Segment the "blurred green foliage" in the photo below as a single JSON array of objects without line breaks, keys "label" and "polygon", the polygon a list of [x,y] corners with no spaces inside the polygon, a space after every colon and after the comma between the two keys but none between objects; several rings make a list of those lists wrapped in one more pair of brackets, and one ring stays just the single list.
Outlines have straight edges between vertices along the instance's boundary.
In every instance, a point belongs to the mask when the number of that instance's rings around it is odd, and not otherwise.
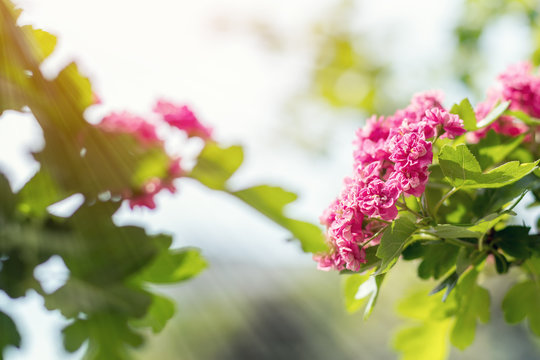
[{"label": "blurred green foliage", "polygon": [[[207,263],[196,248],[172,248],[172,237],[167,235],[148,235],[143,228],[134,226],[117,226],[112,219],[123,199],[136,192],[149,180],[162,178],[168,171],[170,158],[161,145],[143,145],[130,135],[109,133],[87,122],[84,113],[95,99],[89,79],[81,75],[76,64],[69,64],[53,79],[44,78],[40,68],[41,62],[55,50],[56,38],[44,31],[16,24],[20,12],[7,0],[0,0],[0,92],[0,111],[10,110],[32,113],[43,132],[46,147],[33,155],[41,168],[17,193],[13,192],[6,178],[0,173],[0,289],[12,298],[21,298],[31,289],[44,297],[46,309],[60,311],[70,322],[63,330],[65,350],[75,352],[87,342],[86,359],[122,359],[132,357],[131,348],[140,346],[144,341],[142,329],[160,332],[175,312],[174,302],[154,291],[155,284],[174,284],[190,279],[206,268]],[[243,150],[238,146],[224,148],[208,140],[190,176],[209,188],[228,192],[284,227],[300,240],[306,252],[325,249],[322,234],[317,226],[287,217],[283,214],[284,206],[296,199],[296,195],[279,188],[264,185],[236,191],[229,189],[226,183],[243,162]],[[62,286],[51,293],[46,292],[34,277],[34,269],[54,256],[60,256],[69,271],[69,278]],[[20,346],[20,335],[13,320],[0,311],[0,358],[6,346]],[[73,214],[65,217],[52,216],[47,207],[76,195],[82,195],[83,201]]]}]

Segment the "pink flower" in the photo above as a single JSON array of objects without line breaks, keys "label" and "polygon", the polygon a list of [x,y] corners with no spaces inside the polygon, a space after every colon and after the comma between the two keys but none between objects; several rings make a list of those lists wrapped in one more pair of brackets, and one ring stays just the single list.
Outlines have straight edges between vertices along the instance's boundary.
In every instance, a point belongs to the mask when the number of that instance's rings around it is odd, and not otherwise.
[{"label": "pink flower", "polygon": [[404,193],[418,197],[421,196],[424,191],[429,178],[429,172],[427,167],[420,168],[412,167],[407,167],[400,170],[396,171],[390,176],[389,181],[393,181],[398,184],[398,186]]},{"label": "pink flower", "polygon": [[364,188],[360,192],[360,201],[359,205],[362,213],[368,216],[379,216],[384,220],[392,220],[396,218],[398,213],[395,203],[401,193],[398,185],[394,182],[388,182],[386,183],[380,180],[375,180],[371,182]]},{"label": "pink flower", "polygon": [[389,147],[391,154],[388,158],[395,163],[395,169],[398,170],[409,167],[418,167],[422,168],[427,166],[432,163],[433,154],[432,151],[432,143],[424,140],[423,136],[413,132],[413,133],[402,134],[398,133],[392,136]]},{"label": "pink flower", "polygon": [[334,257],[335,257],[334,253],[330,254],[314,254],[312,259],[318,263],[317,269],[325,271],[336,270],[340,271],[339,270],[335,264]]},{"label": "pink flower", "polygon": [[334,250],[334,251],[329,254],[313,254],[313,258],[318,264],[318,269],[324,271],[335,270],[340,271],[345,269],[345,263],[340,254]]},{"label": "pink flower", "polygon": [[390,167],[385,165],[383,161],[374,161],[366,166],[360,166],[356,167],[355,181],[359,182],[363,184],[367,184],[373,180],[380,178],[383,173]]},{"label": "pink flower", "polygon": [[357,243],[347,241],[343,239],[338,239],[336,243],[339,254],[344,263],[345,268],[354,271],[358,271],[363,263],[366,263],[366,257],[365,250],[359,247]]},{"label": "pink flower", "polygon": [[320,224],[328,227],[334,222],[339,203],[339,199],[335,199],[330,205],[323,213],[319,218],[320,222]]},{"label": "pink flower", "polygon": [[102,120],[97,126],[108,132],[117,133],[126,133],[131,134],[137,138],[141,143],[147,145],[161,142],[156,132],[155,126],[141,117],[133,115],[127,112],[118,113],[114,112],[102,119]]},{"label": "pink flower", "polygon": [[523,62],[511,66],[504,72],[499,75],[498,79],[503,87],[501,93],[503,100],[511,100],[510,108],[514,110],[521,110],[530,115],[536,117],[540,117],[540,79],[532,74],[532,65],[528,62]]},{"label": "pink flower", "polygon": [[[484,128],[476,130],[477,131],[467,133],[467,140],[473,143],[477,143],[481,138],[485,137],[489,130],[493,129],[495,132],[509,136],[516,136],[524,133],[529,129],[527,125],[520,121],[510,116],[505,116],[500,117],[492,124]],[[489,114],[499,101],[504,100],[495,89],[491,89],[488,93],[488,97],[485,101],[478,104],[475,110],[476,117],[478,121],[482,120]]]},{"label": "pink flower", "polygon": [[417,112],[423,113],[427,110],[433,108],[442,108],[442,102],[444,98],[442,91],[436,90],[430,90],[432,91],[427,91],[415,94],[414,94],[409,107],[412,110],[419,111]]},{"label": "pink flower", "polygon": [[211,139],[212,135],[212,129],[201,124],[191,110],[186,106],[179,106],[164,100],[159,100],[154,107],[154,112],[161,114],[163,118],[168,124],[185,132],[190,137],[199,137],[206,140]]},{"label": "pink flower", "polygon": [[146,207],[150,209],[155,209],[156,205],[154,200],[154,196],[161,190],[162,186],[160,179],[155,179],[146,183],[143,187],[141,194],[135,196],[129,200],[129,205],[132,210],[135,207]]},{"label": "pink flower", "polygon": [[172,179],[180,177],[184,175],[184,171],[181,166],[181,159],[180,157],[176,157],[172,159],[171,159],[169,164],[168,173],[169,177],[174,178]]},{"label": "pink flower", "polygon": [[464,127],[463,121],[456,114],[452,114],[443,109],[437,108],[426,110],[424,118],[426,123],[432,128],[438,127],[438,125],[442,126],[445,131],[447,136],[452,139],[457,136],[463,135],[466,131]]}]

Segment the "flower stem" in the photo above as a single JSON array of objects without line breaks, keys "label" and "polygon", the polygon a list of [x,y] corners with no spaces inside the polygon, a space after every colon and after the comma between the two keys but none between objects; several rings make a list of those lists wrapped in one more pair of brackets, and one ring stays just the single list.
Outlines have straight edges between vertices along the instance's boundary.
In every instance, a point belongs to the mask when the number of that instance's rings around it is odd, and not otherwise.
[{"label": "flower stem", "polygon": [[422,215],[411,209],[404,203],[397,201],[396,200],[396,204],[401,207],[401,208],[406,210],[410,212],[416,216],[417,218],[421,219],[425,218]]},{"label": "flower stem", "polygon": [[439,209],[440,207],[444,202],[446,200],[452,195],[459,190],[459,187],[453,187],[450,191],[443,196],[436,205],[433,211],[433,216],[436,217]]},{"label": "flower stem", "polygon": [[379,230],[372,236],[362,244],[362,247],[366,245],[382,233],[387,227],[384,227]]}]

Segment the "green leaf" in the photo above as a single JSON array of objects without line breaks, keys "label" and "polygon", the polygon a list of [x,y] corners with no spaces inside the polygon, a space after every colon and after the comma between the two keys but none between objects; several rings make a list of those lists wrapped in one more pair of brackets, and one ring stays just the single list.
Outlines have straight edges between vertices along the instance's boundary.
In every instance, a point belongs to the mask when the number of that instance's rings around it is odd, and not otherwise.
[{"label": "green leaf", "polygon": [[364,316],[365,321],[371,314],[377,301],[381,286],[386,274],[374,275],[372,271],[365,274],[354,274],[345,276],[344,286],[345,306],[348,312],[352,313],[357,311],[365,305]]},{"label": "green leaf", "polygon": [[[92,89],[90,80],[81,74],[76,63],[72,62],[62,69],[54,81],[56,85],[63,94],[69,94],[69,99],[72,106],[76,106],[75,111],[81,112],[94,103],[94,95]],[[67,112],[66,108],[63,113]]]},{"label": "green leaf", "polygon": [[89,360],[110,359],[128,360],[132,358],[127,351],[127,346],[139,347],[144,341],[141,335],[135,332],[128,326],[126,318],[121,315],[114,313],[101,313],[103,314],[93,315],[85,319],[79,319],[64,328],[63,332],[64,338],[64,345],[67,351],[72,352],[76,351],[84,342],[88,340],[88,348],[84,358]]},{"label": "green leaf", "polygon": [[441,224],[436,226],[428,231],[435,235],[445,239],[472,238],[478,239],[499,222],[507,218],[510,213],[511,212],[505,211],[503,212],[490,214],[480,219],[474,224],[455,225],[449,224]]},{"label": "green leaf", "polygon": [[[374,308],[378,298],[380,292],[381,286],[386,274],[373,274],[368,282],[370,286],[366,291],[370,291],[370,296],[364,312],[364,320],[367,320],[371,314]],[[367,286],[367,284],[363,284],[358,290],[358,291],[355,297],[358,298],[364,295],[364,290],[362,286]]]},{"label": "green leaf", "polygon": [[518,181],[500,188],[492,189],[486,189],[477,196],[473,204],[473,208],[475,213],[482,216],[499,211],[508,203],[524,194],[526,191],[537,189],[540,185],[540,179],[533,174],[529,174]]},{"label": "green leaf", "polygon": [[[0,289],[12,298],[18,298],[26,295],[27,290],[34,288],[39,289],[39,284],[33,276],[34,268],[41,263],[47,260],[47,257],[43,257],[31,250],[26,252],[25,249],[13,249],[12,251],[0,253]],[[0,239],[1,242],[6,239]]]},{"label": "green leaf", "polygon": [[393,342],[393,347],[402,355],[399,359],[406,360],[445,360],[449,351],[447,336],[450,323],[449,319],[442,321],[427,321],[423,324],[405,328],[399,331],[396,335]]},{"label": "green leaf", "polygon": [[207,263],[197,249],[183,248],[184,249],[171,250],[165,249],[136,277],[141,281],[159,284],[164,284],[175,283],[189,279],[195,276],[207,267]]},{"label": "green leaf", "polygon": [[417,229],[415,224],[406,217],[401,216],[390,225],[387,228],[383,233],[378,250],[376,255],[383,261],[379,269],[378,273],[382,273],[386,272],[399,256],[405,247],[407,240]]},{"label": "green leaf", "polygon": [[16,197],[12,190],[8,180],[5,175],[0,172],[0,220],[2,217],[7,218],[11,218],[14,214],[16,206]]},{"label": "green leaf", "polygon": [[112,312],[132,317],[141,317],[146,313],[151,301],[151,297],[147,292],[118,283],[108,285],[96,284],[72,277],[66,282],[66,284],[51,294],[45,296],[45,305],[47,309],[52,310],[59,309],[65,317],[70,318],[76,317],[80,313],[91,314],[105,312]]},{"label": "green leaf", "polygon": [[423,259],[418,268],[418,276],[423,279],[428,279],[431,277],[438,279],[446,274],[453,266],[455,264],[459,248],[450,244],[443,243],[437,244],[426,245],[426,251],[424,254]]},{"label": "green leaf", "polygon": [[439,162],[442,170],[450,184],[457,188],[498,188],[512,183],[522,178],[535,170],[539,161],[532,163],[521,164],[517,161],[509,162],[489,171],[483,174],[479,164],[474,156],[468,149],[466,145],[461,144],[454,148],[448,145],[443,147],[439,156]]},{"label": "green leaf", "polygon": [[490,130],[485,137],[480,140],[479,143],[471,145],[470,149],[478,161],[482,169],[485,169],[501,162],[521,144],[525,136],[521,135],[516,137],[506,137],[496,133],[494,130]]},{"label": "green leaf", "polygon": [[433,289],[431,290],[430,295],[436,294],[437,293],[445,289],[446,289],[446,291],[443,296],[442,301],[445,302],[457,283],[460,275],[459,275],[456,270],[449,275],[440,283]]},{"label": "green leaf", "polygon": [[474,264],[475,260],[479,255],[481,253],[476,250],[469,247],[463,247],[459,250],[456,262],[456,273],[459,275],[463,274],[470,266]]},{"label": "green leaf", "polygon": [[88,334],[86,326],[86,322],[84,320],[80,321],[77,320],[72,323],[64,328],[62,331],[64,338],[64,347],[68,352],[72,353],[78,350],[83,344],[87,340]]},{"label": "green leaf", "polygon": [[324,252],[328,250],[322,230],[317,226],[309,223],[290,218],[284,215],[284,207],[297,198],[296,194],[286,191],[282,188],[265,185],[260,185],[231,193],[266,216],[273,221],[290,231],[294,238],[300,241],[303,251],[315,253]]},{"label": "green leaf", "polygon": [[413,292],[399,302],[397,310],[400,315],[414,320],[408,326],[401,329],[394,338],[393,343],[393,347],[402,354],[401,358],[409,360],[442,360],[446,359],[449,350],[449,346],[447,338],[451,323],[449,316],[449,310],[453,304],[441,302],[441,296],[438,295],[428,296],[426,291],[421,290]]},{"label": "green leaf", "polygon": [[420,242],[413,242],[403,250],[402,255],[403,259],[406,260],[412,260],[417,259],[423,257],[427,249],[425,245]]},{"label": "green leaf", "polygon": [[154,294],[152,297],[152,303],[149,308],[147,314],[142,319],[138,319],[131,322],[131,324],[137,327],[151,327],[154,333],[159,333],[165,326],[168,321],[174,316],[175,310],[175,304],[173,301],[166,297]]},{"label": "green leaf", "polygon": [[496,251],[491,253],[494,255],[495,260],[495,264],[497,273],[502,274],[508,272],[509,267],[509,263],[505,256],[504,255]]},{"label": "green leaf", "polygon": [[48,171],[42,168],[27,182],[17,195],[18,197],[18,210],[29,216],[40,218],[47,216],[47,207],[66,198],[72,194],[66,192],[60,189]]},{"label": "green leaf", "polygon": [[516,110],[507,110],[506,109],[505,114],[506,115],[512,116],[520,120],[524,123],[531,126],[536,126],[540,125],[540,119],[529,116],[529,115],[522,111]]},{"label": "green leaf", "polygon": [[449,238],[475,238],[477,239],[481,237],[483,233],[479,231],[474,231],[470,230],[471,225],[457,225],[445,224],[441,224],[434,227],[430,232],[442,238],[448,239]]},{"label": "green leaf", "polygon": [[478,122],[477,126],[479,129],[488,126],[494,122],[502,115],[503,115],[506,110],[509,106],[510,105],[510,101],[506,101],[501,103],[494,107],[488,115],[484,118]]},{"label": "green leaf", "polygon": [[[66,223],[74,230],[69,246],[60,253],[73,276],[94,283],[109,284],[122,281],[133,275],[146,265],[150,263],[159,251],[159,243],[162,237],[149,237],[143,228],[132,226],[125,226],[119,227],[114,224],[111,217],[120,204],[98,203],[91,206],[82,205]],[[93,261],[88,261],[89,257]]]},{"label": "green leaf", "polygon": [[5,348],[9,346],[14,346],[19,348],[21,343],[21,338],[18,330],[14,322],[8,315],[1,311],[0,312],[0,359],[2,359],[2,354]]},{"label": "green leaf", "polygon": [[227,148],[223,148],[215,142],[207,142],[204,148],[198,157],[196,166],[193,169],[189,176],[199,181],[204,185],[212,189],[219,190],[226,190],[226,182],[235,172],[239,168],[243,161],[243,149],[239,146],[232,146]]},{"label": "green leaf", "polygon": [[530,257],[540,242],[540,235],[529,235],[530,227],[511,225],[493,234],[493,243],[497,244],[504,252],[513,257],[520,259],[526,259]]},{"label": "green leaf", "polygon": [[473,131],[477,129],[477,122],[474,110],[469,100],[465,97],[459,104],[454,104],[450,111],[451,113],[456,114],[463,120],[465,129],[468,131]]},{"label": "green leaf", "polygon": [[540,337],[540,313],[538,310],[538,304],[540,304],[540,286],[532,280],[531,280],[516,284],[512,287],[505,296],[502,305],[505,319],[508,323],[513,324],[519,323],[527,317],[528,318],[530,327],[533,333]]},{"label": "green leaf", "polygon": [[45,31],[38,29],[36,29],[29,25],[26,25],[21,28],[27,35],[31,44],[33,44],[32,49],[36,52],[35,57],[41,61],[43,60],[52,54],[56,46],[57,42],[57,37]]},{"label": "green leaf", "polygon": [[457,305],[456,320],[453,326],[450,337],[452,344],[461,350],[463,350],[471,344],[474,340],[477,319],[484,323],[489,321],[490,314],[489,310],[490,304],[490,299],[489,292],[476,284],[478,273],[476,270],[472,270],[463,277],[461,282],[456,287],[455,293]]},{"label": "green leaf", "polygon": [[367,297],[356,298],[356,295],[358,292],[359,287],[369,279],[371,274],[369,272],[364,274],[357,274],[345,275],[343,283],[343,287],[345,304],[345,308],[349,313],[353,313],[357,311],[364,306],[367,300]]},{"label": "green leaf", "polygon": [[[44,131],[46,146],[41,152],[34,154],[35,159],[42,164],[41,172],[45,173],[51,180],[46,180],[39,184],[31,183],[27,186],[38,186],[36,193],[42,187],[47,186],[51,194],[44,198],[53,197],[56,193],[67,194],[79,193],[83,194],[88,202],[97,199],[99,195],[107,191],[114,195],[125,196],[126,192],[136,194],[141,191],[142,184],[165,173],[170,161],[161,145],[149,146],[142,146],[136,138],[130,134],[111,133],[85,123],[80,124],[79,120],[84,121],[82,114],[74,112],[65,123],[52,125],[49,130]],[[59,114],[55,113],[50,115],[54,119],[62,118]],[[73,141],[73,137],[78,137],[78,141]]]}]

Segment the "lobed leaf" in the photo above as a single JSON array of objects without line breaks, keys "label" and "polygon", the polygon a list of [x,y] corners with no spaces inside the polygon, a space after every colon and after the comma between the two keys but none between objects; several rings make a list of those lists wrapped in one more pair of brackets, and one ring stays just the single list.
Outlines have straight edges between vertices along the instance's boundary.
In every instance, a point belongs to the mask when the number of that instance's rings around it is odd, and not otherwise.
[{"label": "lobed leaf", "polygon": [[343,282],[343,289],[345,305],[346,310],[350,313],[353,313],[357,311],[363,306],[364,306],[367,300],[366,297],[362,297],[358,298],[356,296],[361,285],[365,283],[370,277],[371,273],[366,273],[364,274],[355,274],[345,275]]},{"label": "lobed leaf", "polygon": [[431,277],[438,279],[443,276],[452,268],[455,263],[459,249],[459,247],[445,243],[425,245],[426,249],[424,254],[423,259],[418,268],[418,276],[423,279],[428,279]]},{"label": "lobed leaf", "polygon": [[171,250],[167,249],[163,250],[137,277],[138,280],[158,284],[162,284],[175,283],[189,279],[195,276],[207,267],[207,263],[197,249],[184,248],[184,249]]},{"label": "lobed leaf", "polygon": [[400,315],[413,320],[409,325],[401,329],[395,336],[393,340],[393,347],[402,354],[401,358],[413,360],[419,359],[424,360],[438,359],[442,360],[446,358],[449,351],[449,346],[447,338],[451,323],[448,313],[453,304],[447,303],[442,303],[439,295],[427,296],[427,291],[421,290],[413,292],[398,303],[397,311]]},{"label": "lobed leaf", "polygon": [[482,169],[485,169],[501,162],[519,146],[523,141],[526,135],[522,135],[514,137],[508,137],[497,134],[494,130],[490,130],[478,143],[469,146],[471,151],[478,161]]},{"label": "lobed leaf", "polygon": [[528,317],[529,325],[533,333],[540,337],[540,313],[538,310],[538,304],[540,304],[540,287],[534,280],[529,280],[516,284],[511,288],[505,296],[502,304],[505,320],[512,325],[518,323]]},{"label": "lobed leaf", "polygon": [[516,182],[536,169],[539,161],[532,163],[521,164],[517,161],[512,161],[484,173],[475,157],[465,145],[461,144],[454,148],[448,145],[443,147],[439,156],[439,162],[442,170],[446,178],[450,184],[457,188],[498,188]]},{"label": "lobed leaf", "polygon": [[289,230],[293,236],[300,241],[303,251],[315,253],[328,251],[322,231],[318,226],[298,220],[290,218],[284,215],[284,207],[288,204],[296,199],[296,195],[279,187],[265,185],[261,185],[237,191],[231,192],[231,194],[237,197],[260,212],[267,217],[283,227]]},{"label": "lobed leaf", "polygon": [[462,350],[469,346],[474,340],[477,319],[484,323],[489,321],[490,314],[489,310],[490,304],[490,299],[489,292],[476,284],[478,273],[476,270],[471,270],[463,277],[461,282],[457,285],[455,293],[457,304],[457,310],[455,315],[456,319],[452,328],[450,339],[453,345]]},{"label": "lobed leaf", "polygon": [[146,314],[143,318],[131,321],[131,324],[137,327],[150,327],[154,333],[158,333],[163,330],[168,321],[174,316],[176,306],[174,302],[168,298],[160,295],[152,294],[152,302]]},{"label": "lobed leaf", "polygon": [[225,148],[214,142],[207,142],[201,153],[199,155],[196,166],[194,167],[189,176],[196,179],[204,185],[212,189],[219,190],[225,190],[227,181],[235,172],[239,168],[243,161],[243,151],[241,147],[236,145]]},{"label": "lobed leaf", "polygon": [[457,114],[463,120],[464,126],[467,131],[473,131],[477,129],[477,121],[475,113],[473,108],[470,102],[466,97],[458,104],[454,104],[449,113]]},{"label": "lobed leaf", "polygon": [[376,254],[382,261],[381,265],[377,273],[382,273],[386,272],[401,254],[406,245],[408,239],[417,229],[415,224],[405,216],[402,216],[392,222],[383,233],[378,250]]}]

